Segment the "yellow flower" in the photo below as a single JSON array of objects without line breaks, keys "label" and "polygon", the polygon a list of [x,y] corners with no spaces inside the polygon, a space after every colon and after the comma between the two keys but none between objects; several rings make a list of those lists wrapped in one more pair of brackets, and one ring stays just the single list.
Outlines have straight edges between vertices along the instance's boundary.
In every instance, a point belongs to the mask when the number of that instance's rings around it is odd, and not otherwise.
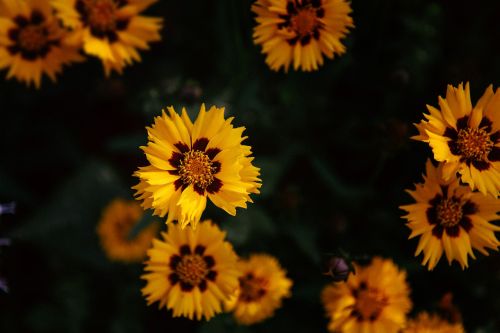
[{"label": "yellow flower", "polygon": [[97,232],[99,236],[102,247],[109,259],[117,261],[128,262],[139,262],[144,259],[153,239],[159,230],[158,225],[153,224],[141,230],[134,238],[130,238],[133,228],[139,221],[143,215],[143,211],[140,206],[134,201],[129,201],[117,199],[109,204],[104,210],[100,221],[97,227]]},{"label": "yellow flower", "polygon": [[470,187],[461,185],[455,175],[448,180],[443,180],[445,165],[440,164],[436,169],[428,159],[426,166],[426,173],[423,184],[417,184],[414,191],[406,191],[415,199],[416,203],[399,207],[409,213],[403,217],[409,220],[407,225],[412,231],[410,238],[421,236],[415,255],[418,256],[423,250],[424,254],[423,265],[428,265],[428,269],[432,270],[440,259],[444,250],[450,265],[453,260],[457,260],[463,268],[468,267],[468,255],[474,258],[473,248],[488,256],[487,247],[496,251],[500,244],[493,231],[499,231],[500,227],[494,225],[488,222],[499,218],[497,214],[500,210],[500,201],[489,196],[485,196],[480,193],[471,191]]},{"label": "yellow flower", "polygon": [[138,50],[149,50],[148,43],[161,40],[159,32],[162,26],[162,18],[142,16],[141,13],[158,0],[51,0],[53,5],[58,10],[58,15],[65,25],[73,29],[75,33],[72,38],[75,43],[83,43],[84,52],[99,57],[102,61],[106,75],[110,74],[112,70],[122,73],[123,68],[133,62],[141,60]]},{"label": "yellow flower", "polygon": [[0,69],[9,68],[7,79],[14,77],[28,85],[33,83],[38,89],[41,83],[42,75],[46,74],[52,81],[56,81],[56,75],[61,72],[63,66],[75,62],[83,61],[84,59],[79,53],[79,47],[68,46],[68,32],[59,25],[58,21],[52,14],[52,10],[49,4],[49,0],[0,0]]},{"label": "yellow flower", "polygon": [[286,273],[280,266],[278,262],[274,257],[263,254],[256,254],[251,256],[248,260],[240,260],[238,263],[238,269],[242,275],[239,280],[239,288],[236,294],[226,305],[227,311],[233,311],[235,319],[241,324],[248,325],[260,322],[272,316],[275,310],[279,308],[284,297],[291,297],[290,289],[292,285],[292,281],[286,277]]},{"label": "yellow flower", "polygon": [[416,319],[409,321],[407,328],[402,333],[464,333],[465,331],[461,323],[451,323],[442,319],[436,315],[430,315],[425,312],[420,313]]},{"label": "yellow flower", "polygon": [[397,333],[404,327],[406,320],[406,315],[412,307],[409,297],[409,287],[406,281],[406,271],[400,271],[393,261],[375,257],[369,266],[363,267],[355,264],[355,274],[350,274],[347,282],[337,282],[329,285],[322,291],[322,299],[330,321],[328,328],[330,332],[347,333]]},{"label": "yellow flower", "polygon": [[316,70],[324,63],[323,56],[333,59],[335,53],[339,55],[345,53],[345,47],[340,41],[348,33],[348,29],[353,27],[353,20],[349,15],[351,11],[350,4],[345,0],[258,0],[252,6],[252,11],[257,15],[256,19],[257,25],[254,29],[254,43],[262,45],[262,53],[266,54],[266,62],[272,70],[278,71],[282,66],[287,72],[292,62],[295,70],[300,68],[304,71]]},{"label": "yellow flower", "polygon": [[458,171],[462,181],[470,185],[473,190],[477,189],[483,193],[498,197],[500,186],[500,94],[498,90],[494,94],[492,86],[488,87],[483,95],[473,108],[471,101],[469,86],[468,82],[464,88],[462,84],[455,88],[449,85],[445,99],[439,97],[440,110],[428,105],[429,114],[424,114],[426,119],[415,125],[420,133],[413,139],[428,142],[433,151],[436,160],[444,163],[443,175],[446,180],[451,179]]},{"label": "yellow flower", "polygon": [[231,123],[233,118],[224,119],[224,108],[211,107],[207,112],[203,104],[196,120],[193,124],[184,108],[180,117],[172,107],[167,108],[169,113],[155,118],[155,123],[148,130],[149,143],[143,148],[150,165],[139,169],[135,174],[141,181],[136,187],[138,199],[143,201],[142,205],[146,208],[153,208],[155,214],[163,217],[168,214],[167,223],[173,220],[178,220],[182,228],[191,223],[195,228],[206,206],[207,197],[216,205],[232,215],[236,215],[236,207],[246,208],[246,202],[251,201],[249,193],[259,193],[260,184],[259,169],[252,165],[251,148],[242,144],[244,127],[234,128]]},{"label": "yellow flower", "polygon": [[145,269],[148,273],[142,276],[148,283],[141,291],[147,300],[149,305],[155,302],[159,302],[159,307],[165,307],[173,310],[173,317],[182,316],[199,320],[204,316],[207,321],[216,314],[222,312],[222,305],[235,291],[238,286],[238,271],[236,267],[237,257],[232,248],[231,244],[224,240],[225,234],[214,224],[209,221],[202,221],[196,229],[189,227],[183,229],[176,224],[169,224],[167,233],[162,233],[163,240],[153,240],[153,246],[148,252],[149,260]]}]

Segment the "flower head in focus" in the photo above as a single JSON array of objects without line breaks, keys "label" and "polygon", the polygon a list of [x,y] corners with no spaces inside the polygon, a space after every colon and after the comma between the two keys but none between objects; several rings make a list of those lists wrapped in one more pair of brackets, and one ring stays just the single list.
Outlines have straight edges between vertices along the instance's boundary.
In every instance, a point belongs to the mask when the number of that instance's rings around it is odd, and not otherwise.
[{"label": "flower head in focus", "polygon": [[428,160],[426,166],[426,173],[424,177],[424,183],[416,184],[416,189],[407,191],[416,202],[411,204],[399,207],[408,213],[402,217],[408,220],[407,226],[412,230],[409,238],[420,237],[415,256],[424,252],[423,265],[427,265],[429,270],[434,269],[444,252],[449,263],[456,259],[463,268],[468,267],[468,256],[475,258],[473,248],[488,256],[487,249],[497,250],[500,244],[495,235],[495,231],[500,231],[500,227],[494,225],[490,221],[499,219],[497,213],[500,212],[500,201],[490,196],[486,196],[480,193],[472,191],[469,186],[461,185],[458,178],[454,175],[445,181],[445,165],[441,163],[436,167]]},{"label": "flower head in focus", "polygon": [[169,224],[167,233],[162,233],[162,240],[154,240],[153,246],[148,252],[149,259],[146,261],[145,274],[141,277],[148,282],[142,291],[149,305],[157,301],[160,308],[165,307],[172,310],[174,317],[181,316],[199,320],[203,317],[208,320],[218,313],[222,312],[222,304],[234,294],[238,286],[239,273],[236,266],[237,258],[230,243],[225,240],[225,233],[209,220],[200,222],[196,230],[189,226],[183,229],[177,224]]},{"label": "flower head in focus", "polygon": [[488,87],[477,103],[473,107],[471,100],[469,84],[464,87],[462,83],[458,87],[448,86],[445,98],[439,97],[439,103],[440,109],[428,105],[429,114],[424,114],[425,119],[416,125],[420,135],[412,137],[416,140],[427,142],[432,149],[434,155],[434,159],[444,164],[442,171],[445,180],[453,179],[458,172],[460,176],[460,180],[469,185],[472,190],[478,189],[481,193],[498,197],[500,186],[500,90],[493,91],[492,85]]},{"label": "flower head in focus", "polygon": [[155,118],[154,124],[148,128],[149,143],[143,149],[150,164],[135,171],[135,176],[139,178],[139,184],[134,187],[137,191],[137,198],[141,200],[144,208],[152,208],[155,214],[162,217],[167,215],[167,223],[174,220],[179,221],[181,227],[191,224],[195,228],[205,208],[208,199],[231,215],[235,215],[237,207],[246,208],[247,202],[251,202],[250,193],[259,193],[260,184],[259,169],[254,166],[251,147],[241,143],[247,138],[243,135],[244,127],[233,127],[232,122],[233,118],[225,119],[223,108],[211,107],[207,112],[203,104],[197,118],[193,124],[184,108],[180,115],[171,107],[159,117]]}]

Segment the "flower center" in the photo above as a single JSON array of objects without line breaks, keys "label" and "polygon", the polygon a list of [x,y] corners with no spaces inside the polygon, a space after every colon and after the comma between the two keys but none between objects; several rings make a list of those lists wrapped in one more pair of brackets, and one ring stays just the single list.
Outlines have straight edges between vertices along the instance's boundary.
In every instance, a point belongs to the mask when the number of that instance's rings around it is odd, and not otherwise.
[{"label": "flower center", "polygon": [[453,198],[451,199],[444,199],[437,205],[436,210],[437,214],[437,218],[440,224],[444,227],[452,227],[458,224],[461,220],[463,216],[462,205],[460,201]]},{"label": "flower center", "polygon": [[239,279],[240,287],[240,295],[239,297],[241,301],[246,302],[250,302],[258,300],[266,294],[267,290],[268,280],[263,278],[256,277],[251,273],[249,273]]},{"label": "flower center", "polygon": [[38,25],[28,25],[19,32],[19,44],[22,49],[28,51],[35,52],[40,50],[47,45],[48,39],[48,34],[47,29],[42,26]]},{"label": "flower center", "polygon": [[384,293],[376,289],[368,288],[359,291],[356,301],[355,306],[355,311],[364,319],[375,320],[379,316],[382,311],[384,307],[388,305],[388,301]]},{"label": "flower center", "polygon": [[491,140],[487,132],[483,129],[469,128],[459,130],[458,137],[456,143],[461,153],[465,158],[475,160],[480,160],[482,161],[486,159],[494,144]]},{"label": "flower center", "polygon": [[115,30],[116,26],[117,17],[116,16],[117,7],[116,3],[112,0],[87,0],[85,2],[88,15],[87,18],[88,24],[92,27],[101,31],[111,31]]},{"label": "flower center", "polygon": [[200,284],[207,274],[209,270],[208,269],[206,262],[203,257],[197,254],[189,254],[181,257],[181,260],[176,267],[175,271],[181,280],[192,285],[196,285]]},{"label": "flower center", "polygon": [[305,36],[313,33],[317,25],[317,21],[316,10],[311,7],[307,7],[299,10],[296,15],[292,16],[290,21],[292,29],[300,36]]},{"label": "flower center", "polygon": [[205,189],[213,182],[214,178],[213,174],[214,174],[216,169],[208,156],[204,152],[191,150],[191,151],[184,153],[184,158],[180,163],[179,172],[181,179],[186,185],[194,184],[203,189]]}]

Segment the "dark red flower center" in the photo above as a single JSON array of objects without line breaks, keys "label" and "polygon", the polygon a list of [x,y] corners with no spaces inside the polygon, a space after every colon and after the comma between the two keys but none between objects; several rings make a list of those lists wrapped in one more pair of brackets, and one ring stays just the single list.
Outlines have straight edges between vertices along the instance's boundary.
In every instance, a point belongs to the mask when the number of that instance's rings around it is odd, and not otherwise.
[{"label": "dark red flower center", "polygon": [[456,125],[456,129],[451,127],[445,129],[444,136],[449,138],[448,145],[452,154],[456,156],[460,156],[460,162],[464,162],[468,165],[472,165],[480,171],[486,170],[490,168],[492,162],[496,162],[500,161],[500,148],[494,145],[500,143],[500,131],[493,132],[492,121],[485,117],[480,121],[479,128],[469,127],[470,116],[465,116],[457,120]]},{"label": "dark red flower center", "polygon": [[127,4],[127,1],[123,0],[77,0],[75,4],[75,8],[78,12],[84,25],[89,27],[93,36],[100,38],[107,38],[109,42],[114,42],[118,40],[117,31],[125,30],[127,28],[129,21],[128,19],[120,19],[118,16],[118,10],[123,6]]},{"label": "dark red flower center", "polygon": [[216,193],[220,190],[223,184],[221,180],[216,175],[221,171],[221,163],[215,159],[217,155],[221,150],[217,148],[207,148],[209,141],[207,138],[200,138],[195,141],[190,149],[186,144],[179,142],[174,145],[179,151],[174,152],[169,160],[170,165],[176,169],[168,172],[173,175],[177,175],[180,177],[174,182],[175,190],[182,189],[182,190],[191,185],[198,194],[203,195],[207,192],[211,194]]},{"label": "dark red flower center", "polygon": [[184,153],[184,158],[180,163],[179,170],[179,174],[183,182],[188,185],[193,184],[204,190],[214,181],[214,173],[217,171],[209,157],[203,152],[199,151],[195,151],[191,150],[191,151]]},{"label": "dark red flower center", "polygon": [[460,152],[466,159],[477,160],[487,160],[488,155],[491,151],[494,144],[490,138],[489,134],[485,130],[481,128],[473,128],[467,127],[458,131],[458,135],[456,143]]},{"label": "dark red flower center", "polygon": [[239,299],[244,302],[253,302],[258,300],[262,298],[267,292],[269,280],[262,277],[258,277],[251,273],[246,273],[243,277],[239,278],[240,292]]},{"label": "dark red flower center", "polygon": [[354,305],[353,313],[354,317],[356,317],[358,321],[375,321],[379,316],[383,309],[388,305],[388,301],[387,297],[383,291],[373,288],[368,287],[366,283],[362,282],[359,286],[353,293],[355,297],[356,301]]},{"label": "dark red flower center", "polygon": [[465,200],[459,196],[454,195],[448,196],[448,188],[445,186],[441,186],[442,194],[437,194],[434,198],[429,201],[430,206],[426,212],[427,218],[429,223],[435,227],[432,230],[433,235],[440,239],[445,231],[449,237],[459,237],[461,228],[467,232],[473,227],[472,222],[469,216],[475,214],[478,210],[478,206],[470,200]]},{"label": "dark red flower center", "polygon": [[169,262],[169,265],[172,271],[168,278],[172,285],[179,283],[182,291],[187,292],[191,291],[194,287],[198,287],[200,291],[204,292],[207,288],[207,281],[215,281],[218,273],[213,269],[216,264],[214,258],[210,255],[205,254],[206,247],[197,244],[193,252],[188,244],[180,246],[179,250],[179,254],[172,255]]},{"label": "dark red flower center", "polygon": [[303,46],[308,45],[312,38],[318,40],[320,36],[320,30],[323,26],[323,23],[319,20],[326,15],[321,0],[304,0],[300,3],[297,1],[289,1],[287,4],[287,14],[278,16],[284,21],[278,25],[278,29],[286,29],[295,33],[295,37],[287,40],[290,45],[294,45],[299,41]]},{"label": "dark red flower center", "polygon": [[51,48],[51,47],[59,44],[59,39],[51,35],[48,22],[46,21],[46,17],[39,11],[34,9],[29,17],[20,15],[14,18],[14,22],[16,26],[8,31],[8,36],[13,45],[6,47],[11,55],[19,54],[26,60],[35,60],[39,58],[43,58],[47,55]]}]

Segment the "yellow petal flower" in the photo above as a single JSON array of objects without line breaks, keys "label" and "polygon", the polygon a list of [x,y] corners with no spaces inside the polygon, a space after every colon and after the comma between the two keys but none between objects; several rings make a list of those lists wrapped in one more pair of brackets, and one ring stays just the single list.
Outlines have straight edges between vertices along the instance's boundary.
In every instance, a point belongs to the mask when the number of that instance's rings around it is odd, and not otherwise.
[{"label": "yellow petal flower", "polygon": [[130,239],[132,230],[139,221],[143,215],[143,211],[139,204],[134,201],[128,201],[120,199],[116,199],[109,204],[104,210],[100,221],[97,227],[97,233],[100,239],[101,245],[108,258],[112,260],[126,262],[139,262],[144,259],[153,239],[159,230],[158,225],[153,224],[143,229],[134,237]]},{"label": "yellow petal flower", "polygon": [[273,316],[275,310],[281,307],[282,299],[291,296],[290,289],[292,285],[292,281],[286,277],[286,271],[283,270],[276,259],[271,256],[263,254],[255,254],[248,259],[238,261],[238,268],[241,274],[239,281],[239,288],[235,296],[230,301],[226,302],[226,307],[228,311],[232,311],[237,322],[246,325],[255,324]]},{"label": "yellow petal flower", "polygon": [[162,27],[162,18],[148,17],[139,15],[157,0],[50,0],[57,10],[57,14],[64,24],[74,30],[73,40],[83,44],[84,51],[88,54],[99,57],[102,61],[106,75],[110,74],[113,70],[122,73],[124,67],[141,60],[138,50],[149,50],[148,43],[161,40],[159,32]]},{"label": "yellow petal flower", "polygon": [[498,219],[497,214],[500,210],[500,201],[490,196],[486,196],[477,192],[472,192],[470,187],[461,185],[455,174],[451,175],[449,179],[445,180],[446,164],[441,163],[435,168],[428,159],[426,166],[426,173],[423,184],[417,184],[415,190],[406,190],[417,203],[399,207],[409,213],[404,218],[408,220],[407,226],[412,230],[410,238],[420,237],[415,256],[424,252],[423,265],[427,265],[429,270],[434,269],[444,252],[450,265],[453,260],[457,260],[463,268],[468,267],[468,256],[475,258],[473,251],[475,249],[488,256],[487,249],[497,250],[500,243],[497,239],[494,232],[500,230],[500,227],[489,222]]},{"label": "yellow petal flower", "polygon": [[444,163],[444,178],[449,179],[458,172],[462,181],[468,184],[474,190],[497,197],[500,190],[500,91],[493,92],[492,86],[488,87],[481,98],[473,108],[471,101],[469,84],[461,84],[457,87],[448,86],[446,98],[439,97],[440,110],[428,105],[429,114],[423,114],[426,119],[415,125],[420,133],[412,138],[421,141],[428,142],[434,154],[436,160]]},{"label": "yellow petal flower", "polygon": [[162,116],[155,118],[155,122],[148,130],[149,143],[143,148],[150,165],[139,169],[135,174],[141,181],[133,188],[137,190],[137,199],[142,201],[143,208],[152,208],[155,214],[163,217],[168,214],[167,222],[178,220],[182,228],[191,223],[195,227],[205,209],[208,197],[215,205],[235,216],[237,207],[245,208],[251,193],[259,193],[260,184],[259,169],[253,166],[250,147],[242,145],[244,128],[233,128],[232,119],[224,119],[224,108],[211,107],[207,112],[203,104],[196,120],[193,124],[184,110],[179,116],[172,107],[168,107],[168,115],[164,112]]},{"label": "yellow petal flower", "polygon": [[68,44],[69,32],[60,26],[58,20],[54,17],[48,0],[0,0],[0,69],[8,68],[7,79],[14,77],[28,85],[34,84],[39,89],[43,74],[47,75],[52,81],[56,81],[56,77],[62,70],[63,66],[85,60],[79,53],[79,45],[72,46]]},{"label": "yellow petal flower", "polygon": [[295,70],[311,71],[316,70],[324,63],[323,56],[333,59],[335,54],[339,55],[345,53],[345,48],[341,41],[353,25],[353,20],[349,15],[352,9],[346,0],[302,0],[298,1],[276,0],[257,0],[252,6],[252,10],[256,15],[257,25],[254,29],[254,43],[262,45],[262,52],[267,55],[266,62],[272,70],[278,71],[282,66],[286,72],[292,64]]},{"label": "yellow petal flower", "polygon": [[368,266],[360,266],[355,263],[355,274],[350,274],[347,282],[336,282],[325,287],[322,293],[322,300],[330,321],[328,328],[330,332],[347,333],[381,333],[397,333],[403,328],[406,322],[406,315],[410,310],[412,305],[409,296],[410,289],[406,281],[406,273],[398,268],[392,261],[376,257]]},{"label": "yellow petal flower", "polygon": [[149,304],[159,301],[159,308],[164,307],[173,310],[173,317],[181,316],[199,320],[203,317],[208,320],[216,314],[222,312],[222,304],[232,296],[238,286],[239,273],[236,266],[237,262],[237,257],[229,243],[224,240],[226,234],[210,221],[202,221],[196,229],[189,227],[182,229],[179,225],[169,224],[167,233],[162,234],[164,240],[155,240],[152,247],[148,252],[149,259],[145,268],[146,273],[141,277],[148,282],[142,291]]}]

